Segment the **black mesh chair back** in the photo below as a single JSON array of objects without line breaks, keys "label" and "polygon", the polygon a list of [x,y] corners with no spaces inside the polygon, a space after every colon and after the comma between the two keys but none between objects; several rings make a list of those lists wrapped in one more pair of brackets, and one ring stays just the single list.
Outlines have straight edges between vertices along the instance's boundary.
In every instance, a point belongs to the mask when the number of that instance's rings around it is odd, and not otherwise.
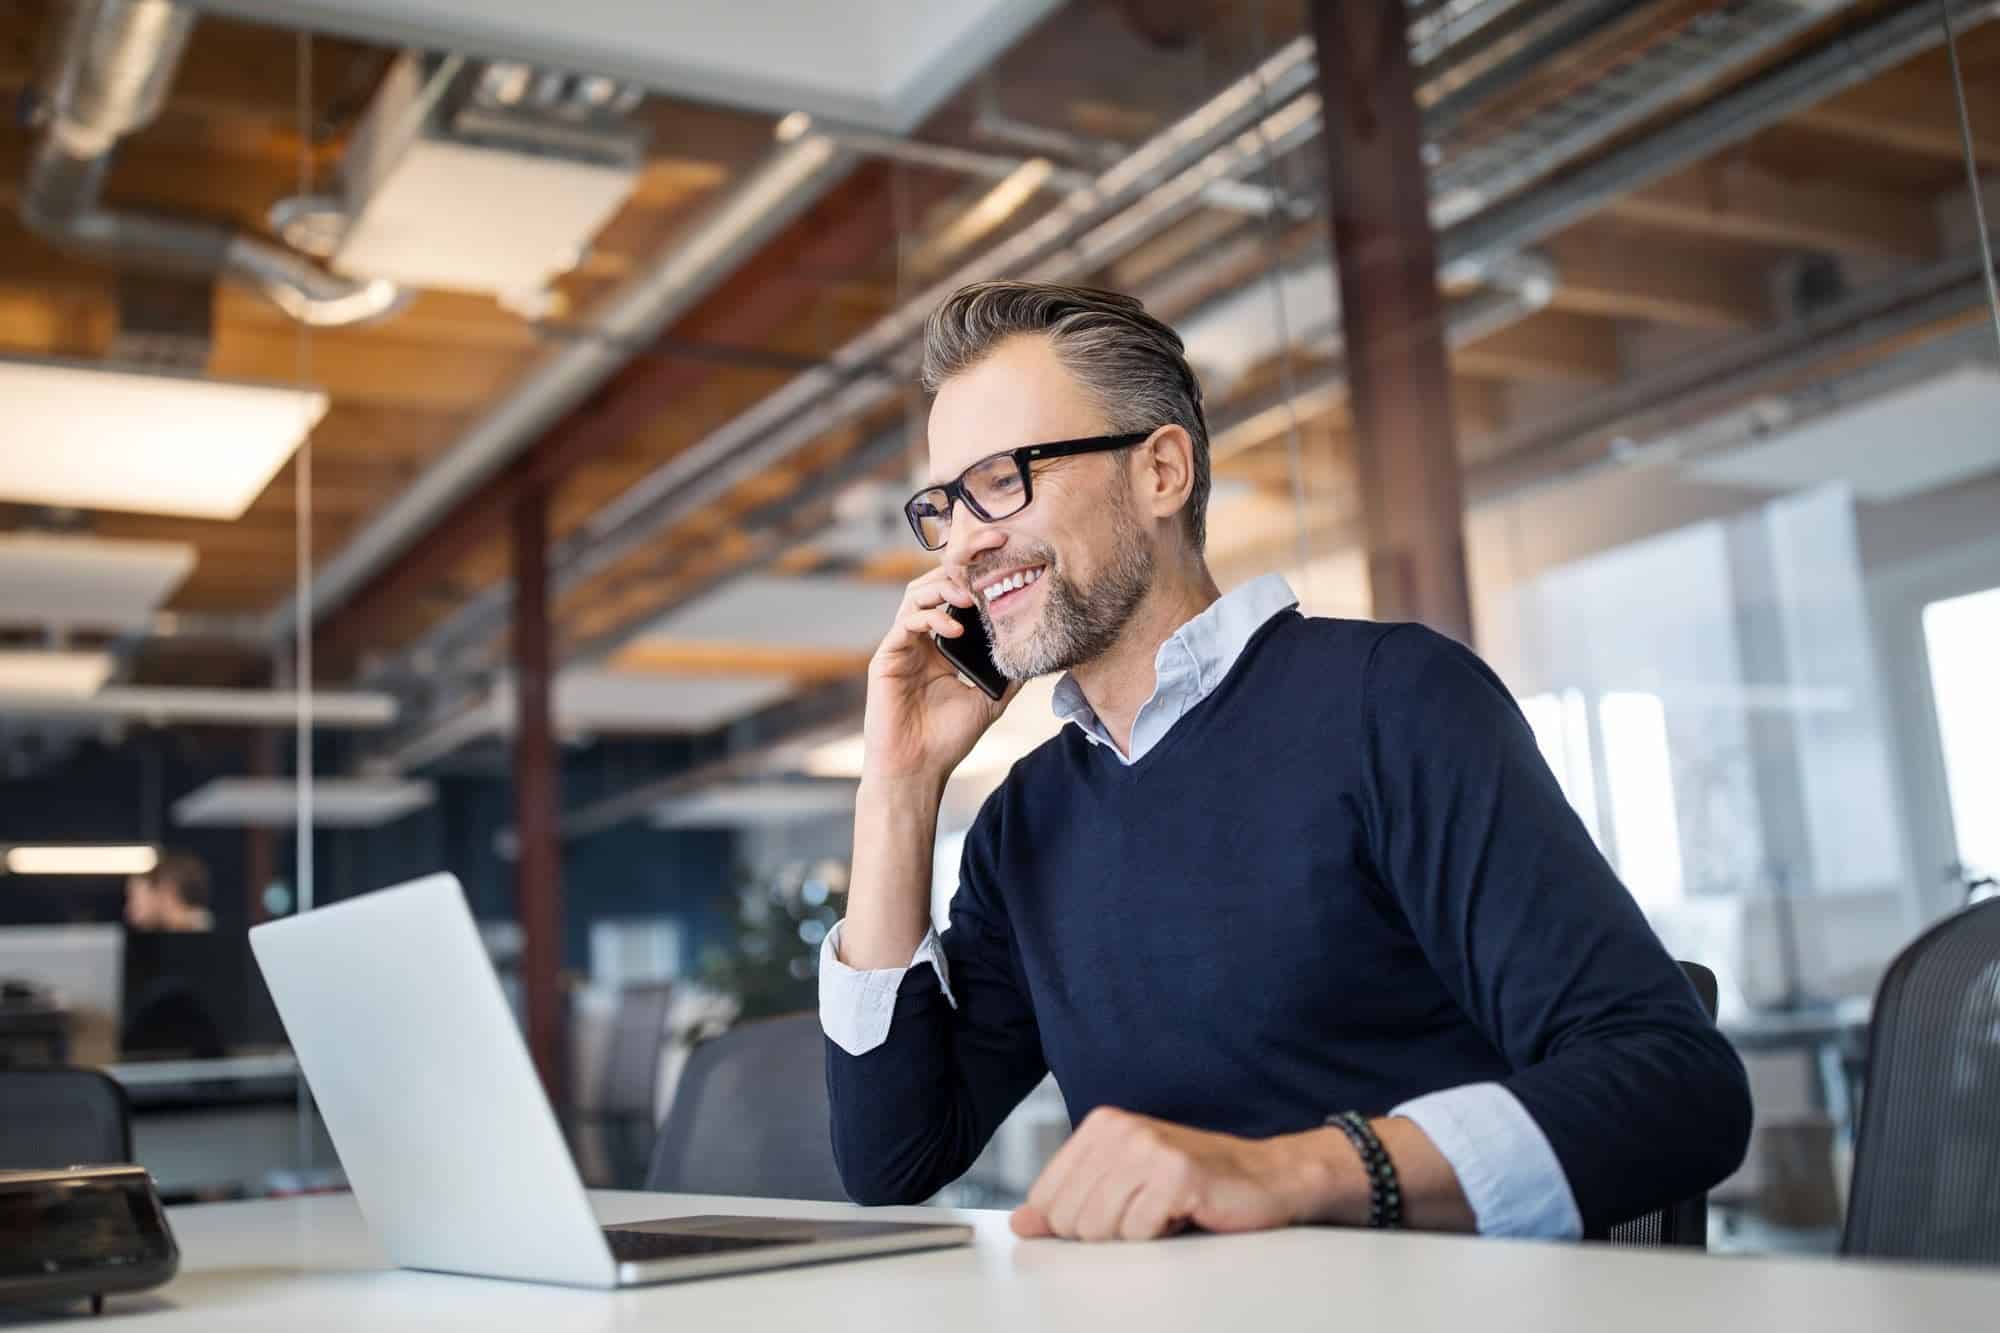
[{"label": "black mesh chair back", "polygon": [[824,1068],[824,1040],[817,1013],[809,1011],[741,1025],[693,1049],[679,1079],[646,1182],[649,1190],[847,1202],[833,1158]]},{"label": "black mesh chair back", "polygon": [[[1707,1197],[1698,1195],[1614,1227],[1606,1237],[1611,1243],[1642,1246],[1670,1246],[1705,1248],[1707,1236]],[[1714,1019],[1718,1009],[1718,982],[1713,972],[1701,965],[1683,961],[1680,965],[1694,987],[1710,1019]]]},{"label": "black mesh chair back", "polygon": [[64,1068],[0,1071],[0,1169],[48,1169],[75,1165],[125,1163],[132,1161],[129,1110],[123,1087],[97,1070]]},{"label": "black mesh chair back", "polygon": [[665,1027],[674,989],[669,983],[630,986],[621,990],[594,1115],[587,1117],[599,1131],[611,1187],[635,1188],[644,1178],[656,1140],[655,1101],[666,1035]]},{"label": "black mesh chair back", "polygon": [[600,1094],[600,1106],[607,1114],[641,1116],[651,1123],[665,1037],[665,1027],[673,993],[671,984],[644,984],[624,988],[619,995]]},{"label": "black mesh chair back", "polygon": [[1868,1059],[1842,1252],[1848,1255],[1964,1263],[2000,1263],[2000,899],[1962,909],[1926,931],[1897,956],[1881,981],[1872,1015]]}]

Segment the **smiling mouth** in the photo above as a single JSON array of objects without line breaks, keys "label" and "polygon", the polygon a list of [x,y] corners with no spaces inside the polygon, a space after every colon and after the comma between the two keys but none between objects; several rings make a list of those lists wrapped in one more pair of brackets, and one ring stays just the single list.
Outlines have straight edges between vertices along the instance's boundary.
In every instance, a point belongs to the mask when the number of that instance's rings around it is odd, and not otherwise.
[{"label": "smiling mouth", "polygon": [[977,590],[989,613],[998,615],[1023,601],[1028,591],[1046,575],[1046,566],[1038,566],[1031,569],[1016,572],[1006,578],[981,586]]}]

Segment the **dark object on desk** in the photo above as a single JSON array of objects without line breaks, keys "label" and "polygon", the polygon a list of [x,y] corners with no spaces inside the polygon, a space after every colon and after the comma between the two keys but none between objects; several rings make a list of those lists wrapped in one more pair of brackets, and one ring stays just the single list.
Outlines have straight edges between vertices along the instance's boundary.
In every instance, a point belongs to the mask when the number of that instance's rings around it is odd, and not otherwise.
[{"label": "dark object on desk", "polygon": [[[1705,1249],[1707,1241],[1707,1198],[1702,1194],[1612,1228],[1607,1238],[1611,1243],[1642,1246],[1669,1246]],[[1694,987],[1708,1016],[1713,1020],[1718,1013],[1719,991],[1717,979],[1711,970],[1699,964],[1683,961],[1680,965]]]},{"label": "dark object on desk", "polygon": [[99,1313],[106,1294],[144,1290],[164,1284],[177,1272],[179,1254],[149,1174],[135,1165],[109,1165],[33,1171],[0,1171],[0,1305],[32,1305],[88,1299]]},{"label": "dark object on desk", "polygon": [[34,986],[9,980],[0,984],[0,1068],[40,1068],[63,1065],[69,1060],[69,1032],[72,1015]]},{"label": "dark object on desk", "polygon": [[96,1070],[57,1068],[0,1072],[0,1169],[42,1169],[89,1163],[120,1163],[132,1160],[129,1108],[123,1088],[109,1076]]},{"label": "dark object on desk", "polygon": [[2000,899],[1964,908],[1918,936],[1890,965],[1877,992],[1855,1154],[1854,1177],[1841,1252],[1847,1255],[1967,1263],[2000,1263],[2000,1044]]},{"label": "dark object on desk", "polygon": [[121,1050],[124,1057],[214,1059],[230,1051],[275,1042],[281,1030],[261,979],[254,976],[245,937],[219,932],[132,932],[128,933],[125,948]]},{"label": "dark object on desk", "polygon": [[848,1202],[832,1154],[829,1106],[824,1075],[825,1041],[817,1014],[810,1011],[743,1024],[693,1049],[677,1086],[673,1102],[661,1131],[646,1184],[648,1190]]}]

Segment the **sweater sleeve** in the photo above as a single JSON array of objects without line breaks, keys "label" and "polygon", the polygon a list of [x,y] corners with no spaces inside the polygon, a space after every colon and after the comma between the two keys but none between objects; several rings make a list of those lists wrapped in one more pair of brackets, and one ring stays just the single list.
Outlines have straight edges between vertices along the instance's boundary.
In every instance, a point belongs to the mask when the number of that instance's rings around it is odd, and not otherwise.
[{"label": "sweater sleeve", "polygon": [[1002,902],[993,885],[990,853],[1000,797],[997,793],[982,810],[967,839],[948,929],[940,936],[952,996],[945,995],[937,968],[911,967],[900,979],[884,1041],[858,1056],[827,1040],[826,1067],[835,1160],[849,1197],[863,1204],[920,1204],[965,1173],[1001,1122],[1047,1073],[1035,1017],[1015,958]]},{"label": "sweater sleeve", "polygon": [[1744,1068],[1563,796],[1520,711],[1498,678],[1468,650],[1419,626],[1398,626],[1377,641],[1364,682],[1368,745],[1367,831],[1378,873],[1399,902],[1435,972],[1514,1069],[1504,1083],[1544,1132],[1568,1179],[1587,1236],[1709,1188],[1741,1164],[1750,1131],[1750,1100]]}]

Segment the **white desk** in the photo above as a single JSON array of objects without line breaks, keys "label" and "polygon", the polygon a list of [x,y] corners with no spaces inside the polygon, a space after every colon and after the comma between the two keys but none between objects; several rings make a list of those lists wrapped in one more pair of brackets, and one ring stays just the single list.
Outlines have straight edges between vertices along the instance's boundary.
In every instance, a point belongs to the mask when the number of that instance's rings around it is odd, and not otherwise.
[{"label": "white desk", "polygon": [[[936,1327],[958,1333],[1157,1333],[1307,1328],[1404,1333],[1654,1333],[1747,1329],[1763,1333],[1990,1333],[2000,1313],[2000,1276],[1803,1259],[1748,1259],[1446,1237],[1309,1229],[1230,1237],[1184,1237],[1153,1244],[1088,1246],[1054,1241],[1016,1242],[998,1211],[950,1214],[977,1227],[977,1242],[966,1248],[614,1292],[577,1290],[384,1269],[351,1197],[345,1195],[194,1206],[171,1211],[184,1259],[178,1279],[158,1292],[110,1300],[104,1318],[142,1330],[433,1330],[690,1333],[743,1328],[768,1333],[881,1333],[884,1329]],[[606,1222],[715,1211],[838,1216],[841,1206],[605,1192],[592,1196]],[[905,1208],[881,1213],[935,1221],[941,1211]]]}]

